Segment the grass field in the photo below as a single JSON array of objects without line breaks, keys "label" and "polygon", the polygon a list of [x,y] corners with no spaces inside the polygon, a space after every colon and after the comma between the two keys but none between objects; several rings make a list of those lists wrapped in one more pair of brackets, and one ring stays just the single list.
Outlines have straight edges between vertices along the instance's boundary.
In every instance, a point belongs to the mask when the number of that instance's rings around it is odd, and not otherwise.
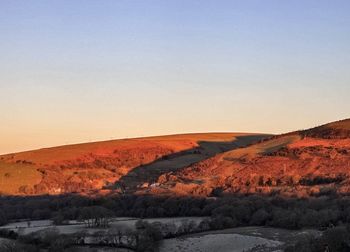
[{"label": "grass field", "polygon": [[21,186],[32,185],[38,184],[41,180],[42,176],[41,176],[40,172],[37,171],[33,165],[18,163],[7,163],[0,161],[0,192],[3,194],[18,194],[18,190]]},{"label": "grass field", "polygon": [[299,140],[300,140],[300,136],[298,135],[286,135],[288,136],[277,137],[279,138],[269,140],[261,143],[252,145],[245,148],[236,149],[222,154],[222,159],[229,159],[248,158],[252,158],[260,154],[264,154],[275,151],[281,148]]},{"label": "grass field", "polygon": [[235,137],[248,134],[232,133],[197,133],[195,134],[184,134],[164,136],[147,137],[115,140],[87,143],[68,145],[54,147],[22,152],[12,154],[2,155],[3,160],[9,161],[24,160],[32,162],[36,164],[54,164],[63,161],[81,158],[92,153],[98,155],[110,155],[115,151],[136,148],[145,148],[148,146],[160,146],[172,149],[176,152],[192,148],[198,146],[198,142],[203,141],[216,141],[218,142],[233,141]]}]

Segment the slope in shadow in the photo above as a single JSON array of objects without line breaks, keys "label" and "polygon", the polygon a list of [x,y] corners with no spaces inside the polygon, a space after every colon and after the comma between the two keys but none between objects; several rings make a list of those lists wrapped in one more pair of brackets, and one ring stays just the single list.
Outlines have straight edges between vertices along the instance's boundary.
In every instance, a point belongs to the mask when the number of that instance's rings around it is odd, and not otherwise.
[{"label": "slope in shadow", "polygon": [[125,193],[132,193],[146,183],[150,185],[156,182],[159,176],[165,173],[172,172],[208,158],[220,153],[239,148],[255,143],[271,135],[248,135],[246,136],[237,136],[232,142],[222,142],[202,141],[198,143],[198,147],[165,156],[149,164],[136,167],[124,176],[120,178],[118,182],[114,186],[114,188],[119,188]]}]

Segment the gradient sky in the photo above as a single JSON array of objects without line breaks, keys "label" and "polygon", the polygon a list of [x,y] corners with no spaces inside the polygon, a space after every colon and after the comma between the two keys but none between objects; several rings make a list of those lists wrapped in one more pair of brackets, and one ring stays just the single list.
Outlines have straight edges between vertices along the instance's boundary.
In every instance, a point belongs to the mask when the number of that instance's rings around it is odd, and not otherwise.
[{"label": "gradient sky", "polygon": [[0,153],[4,153],[63,144],[139,136],[189,132],[229,131],[238,132],[266,132],[277,133],[309,127],[330,121],[350,117],[350,1],[295,0],[291,1],[277,0],[206,1],[202,0],[117,1],[34,1],[0,0]]}]

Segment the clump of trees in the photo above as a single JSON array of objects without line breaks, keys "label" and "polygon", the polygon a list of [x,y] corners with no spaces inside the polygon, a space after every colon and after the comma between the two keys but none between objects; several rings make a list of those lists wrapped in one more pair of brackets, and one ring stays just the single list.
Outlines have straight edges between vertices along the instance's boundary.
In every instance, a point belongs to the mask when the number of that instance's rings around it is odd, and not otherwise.
[{"label": "clump of trees", "polygon": [[78,220],[83,221],[88,228],[93,227],[98,227],[107,228],[109,225],[110,219],[113,215],[112,211],[101,206],[92,206],[88,207],[84,207],[79,211],[80,213],[78,219]]},{"label": "clump of trees", "polygon": [[25,235],[19,235],[13,231],[8,231],[8,235],[6,240],[0,244],[0,251],[5,252],[35,252],[44,250],[51,252],[58,252],[65,251],[75,244],[74,236],[71,236],[60,234],[56,228],[49,228]]},{"label": "clump of trees", "polygon": [[157,251],[158,242],[163,239],[176,237],[187,234],[203,231],[210,229],[209,226],[204,226],[203,223],[197,223],[193,221],[184,221],[178,226],[173,223],[168,223],[154,222],[150,223],[144,220],[140,220],[135,223],[136,230],[121,230],[113,227],[107,230],[103,231],[97,231],[94,235],[95,244],[106,246],[124,248],[128,248],[137,251],[146,251],[150,252]]},{"label": "clump of trees", "polygon": [[[113,216],[153,217],[160,212],[165,217],[182,216],[209,216],[199,223],[192,221],[185,221],[179,225],[157,222],[151,223],[141,220],[135,223],[136,230],[123,231],[112,227],[95,233],[94,238],[94,245],[127,248],[137,251],[156,251],[158,242],[162,239],[175,237],[187,234],[211,230],[250,225],[268,226],[293,229],[306,228],[317,228],[325,231],[321,237],[304,236],[298,242],[289,246],[286,251],[331,251],[350,251],[350,229],[344,226],[350,222],[350,196],[339,197],[330,195],[305,199],[272,197],[250,196],[224,196],[216,198],[189,198],[137,196],[96,198],[92,199],[80,197],[53,197],[51,201],[46,201],[46,197],[37,198],[33,201],[18,201],[18,199],[6,199],[1,203],[1,207],[12,205],[13,210],[20,209],[29,216],[35,212],[40,203],[45,208],[52,212],[52,216],[57,223],[71,219],[79,219],[85,222],[87,228],[100,227],[108,227]],[[27,235],[19,235],[13,231],[0,228],[0,236],[10,240],[0,246],[0,251],[38,251],[42,249],[50,251],[67,251],[75,246],[85,246],[86,231],[69,236],[60,234],[56,228],[51,228]],[[10,216],[17,213],[7,212]],[[30,210],[25,210],[24,206],[28,206]]]},{"label": "clump of trees", "polygon": [[288,246],[285,250],[287,252],[296,252],[294,251],[303,252],[309,252],[330,251],[345,252],[350,251],[350,231],[349,227],[341,226],[326,230],[321,236],[317,237],[309,235],[305,235],[300,237],[297,242]]}]

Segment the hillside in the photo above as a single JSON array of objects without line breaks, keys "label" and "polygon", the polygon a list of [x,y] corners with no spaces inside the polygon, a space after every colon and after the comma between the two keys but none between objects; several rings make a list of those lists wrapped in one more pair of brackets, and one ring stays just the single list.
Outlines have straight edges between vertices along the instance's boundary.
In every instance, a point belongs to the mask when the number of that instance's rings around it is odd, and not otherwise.
[{"label": "hillside", "polygon": [[151,193],[164,194],[173,193],[181,195],[186,194],[208,196],[223,192],[232,193],[248,193],[279,194],[289,196],[305,196],[332,192],[345,193],[350,193],[350,139],[349,134],[350,120],[343,120],[303,131],[299,131],[277,136],[250,146],[225,152],[179,170],[175,172],[164,174],[158,178],[159,187],[150,190]]},{"label": "hillside", "polygon": [[247,193],[278,194],[289,196],[305,196],[332,192],[345,193],[350,192],[350,119],[318,126],[314,128],[275,136],[259,134],[223,133],[188,134],[118,140],[61,146],[0,156],[0,192],[4,195],[26,195],[57,194],[77,192],[83,194],[103,194],[107,193],[192,195],[209,196],[224,192],[229,193]]},{"label": "hillside", "polygon": [[321,138],[330,139],[341,139],[350,138],[350,119],[347,119],[335,122],[334,122],[317,127],[307,130],[301,131],[300,134],[307,137]]},{"label": "hillside", "polygon": [[[265,137],[252,134],[228,133],[209,133],[205,134],[189,134],[119,140],[69,145],[4,155],[0,156],[0,193],[7,195],[22,195],[57,194],[74,192],[85,193],[94,193],[104,188],[118,192],[122,187],[114,185],[118,180],[122,180],[123,188],[128,184],[128,189],[132,190],[150,179],[155,179],[165,171],[170,171],[185,167],[191,164],[202,160],[218,153],[251,143]],[[154,169],[144,171],[145,166],[158,160],[162,162]],[[132,175],[133,169],[136,176]]]}]

